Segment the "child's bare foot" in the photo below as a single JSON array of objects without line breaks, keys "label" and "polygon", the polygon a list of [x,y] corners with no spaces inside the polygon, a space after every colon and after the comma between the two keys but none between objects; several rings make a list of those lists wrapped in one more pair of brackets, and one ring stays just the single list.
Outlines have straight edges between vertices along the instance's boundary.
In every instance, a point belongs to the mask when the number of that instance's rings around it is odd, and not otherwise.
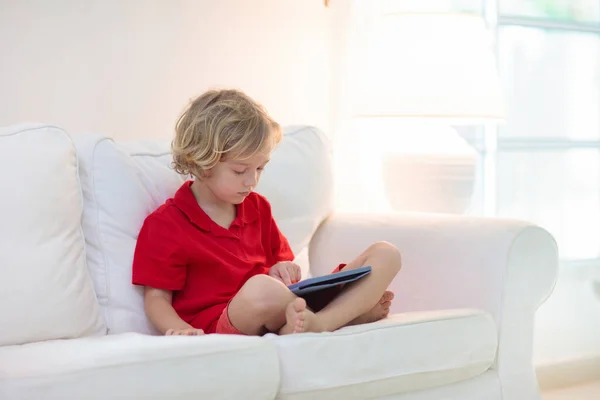
[{"label": "child's bare foot", "polygon": [[358,317],[346,325],[355,325],[369,323],[373,322],[378,321],[387,317],[389,313],[392,301],[394,297],[394,293],[390,291],[385,291],[380,300],[372,309]]},{"label": "child's bare foot", "polygon": [[280,329],[279,334],[283,335],[295,333],[310,332],[315,332],[319,331],[318,328],[315,314],[307,309],[305,300],[301,298],[295,298],[286,308],[285,314],[286,318],[286,324]]}]

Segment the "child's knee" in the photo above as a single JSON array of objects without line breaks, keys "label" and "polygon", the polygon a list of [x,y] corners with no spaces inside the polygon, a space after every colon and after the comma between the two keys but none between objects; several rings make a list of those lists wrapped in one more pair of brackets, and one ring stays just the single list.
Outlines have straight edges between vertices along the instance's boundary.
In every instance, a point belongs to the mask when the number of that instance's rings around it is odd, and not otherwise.
[{"label": "child's knee", "polygon": [[274,311],[278,311],[288,303],[293,295],[282,283],[267,275],[256,275],[247,281],[240,292],[244,302],[257,314],[269,314]]},{"label": "child's knee", "polygon": [[380,241],[375,243],[370,246],[368,250],[371,254],[386,258],[389,263],[389,265],[395,268],[400,269],[402,263],[401,254],[398,248],[392,244],[384,241]]}]

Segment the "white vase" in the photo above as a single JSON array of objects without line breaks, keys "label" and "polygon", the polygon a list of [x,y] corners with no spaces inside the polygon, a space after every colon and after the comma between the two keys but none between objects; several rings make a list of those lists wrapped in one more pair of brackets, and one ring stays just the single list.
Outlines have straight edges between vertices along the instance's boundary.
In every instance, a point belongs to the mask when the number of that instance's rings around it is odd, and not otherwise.
[{"label": "white vase", "polygon": [[476,177],[477,153],[453,128],[432,124],[409,124],[394,135],[393,145],[383,151],[381,157],[381,167],[383,190],[391,209],[398,211],[432,212],[439,213],[465,213],[471,205]]}]

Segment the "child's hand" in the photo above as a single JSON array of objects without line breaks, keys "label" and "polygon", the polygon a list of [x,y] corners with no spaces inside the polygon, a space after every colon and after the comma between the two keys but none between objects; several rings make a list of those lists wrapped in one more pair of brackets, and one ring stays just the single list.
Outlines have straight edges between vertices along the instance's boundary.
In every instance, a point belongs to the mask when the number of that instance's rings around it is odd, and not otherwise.
[{"label": "child's hand", "polygon": [[301,268],[297,264],[287,261],[276,263],[269,271],[269,276],[279,280],[287,286],[295,283],[301,280]]},{"label": "child's hand", "polygon": [[170,329],[166,331],[165,335],[168,336],[174,335],[191,336],[195,336],[204,335],[204,331],[201,329],[189,328],[185,328],[187,329]]}]

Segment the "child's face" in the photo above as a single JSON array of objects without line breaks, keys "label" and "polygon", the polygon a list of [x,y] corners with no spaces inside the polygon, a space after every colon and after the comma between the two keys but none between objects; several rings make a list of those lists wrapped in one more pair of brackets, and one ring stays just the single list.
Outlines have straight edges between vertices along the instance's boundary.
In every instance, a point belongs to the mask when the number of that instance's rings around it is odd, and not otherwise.
[{"label": "child's face", "polygon": [[220,200],[233,204],[239,204],[255,189],[260,179],[263,169],[270,159],[270,152],[266,153],[259,153],[248,159],[225,159],[212,168],[204,179],[205,183]]}]

